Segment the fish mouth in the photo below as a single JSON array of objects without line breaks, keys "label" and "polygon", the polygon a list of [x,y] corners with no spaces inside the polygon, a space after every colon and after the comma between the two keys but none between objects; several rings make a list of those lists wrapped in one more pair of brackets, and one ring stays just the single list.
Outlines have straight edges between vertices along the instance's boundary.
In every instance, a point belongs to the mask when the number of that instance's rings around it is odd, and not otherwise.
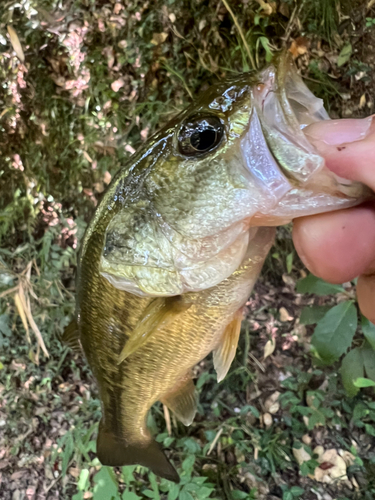
[{"label": "fish mouth", "polygon": [[260,75],[259,82],[253,87],[253,109],[249,127],[242,140],[241,149],[245,165],[265,194],[263,206],[252,218],[252,225],[278,225],[287,223],[297,217],[325,212],[353,206],[359,204],[373,196],[372,191],[361,183],[343,179],[328,169],[323,158],[309,141],[303,131],[310,124],[329,119],[322,100],[314,96],[298,74],[290,54],[284,51],[272,65],[266,68]]}]

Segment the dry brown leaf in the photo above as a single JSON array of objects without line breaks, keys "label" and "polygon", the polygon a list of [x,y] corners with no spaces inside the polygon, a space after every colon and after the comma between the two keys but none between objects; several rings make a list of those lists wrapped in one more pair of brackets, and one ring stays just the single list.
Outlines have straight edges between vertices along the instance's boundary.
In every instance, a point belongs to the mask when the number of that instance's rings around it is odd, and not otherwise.
[{"label": "dry brown leaf", "polygon": [[92,159],[86,151],[82,151],[84,152],[82,153],[86,160],[90,163],[94,162],[93,161]]},{"label": "dry brown leaf", "polygon": [[266,428],[272,427],[271,426],[273,422],[273,419],[270,413],[265,413],[263,416],[263,422]]},{"label": "dry brown leaf", "polygon": [[264,360],[271,355],[272,355],[275,349],[276,345],[274,339],[269,339],[265,345],[264,349],[264,353],[263,360]]},{"label": "dry brown leaf", "polygon": [[303,55],[307,52],[309,45],[309,40],[305,37],[298,37],[297,39],[293,40],[289,49],[289,51],[292,55],[294,60],[295,59],[301,55]]},{"label": "dry brown leaf", "polygon": [[118,79],[111,83],[111,87],[114,92],[118,92],[125,84],[124,80],[121,78]]},{"label": "dry brown leaf", "polygon": [[264,14],[269,16],[276,12],[277,6],[276,2],[272,2],[272,1],[268,3],[267,1],[263,0],[257,0],[257,1],[261,8]]},{"label": "dry brown leaf", "polygon": [[293,454],[298,464],[301,465],[305,462],[309,461],[312,457],[311,456],[305,449],[302,445],[301,448],[293,448]]},{"label": "dry brown leaf", "polygon": [[366,103],[366,96],[367,95],[363,94],[360,99],[359,105],[359,109],[361,109],[365,107]]},{"label": "dry brown leaf", "polygon": [[104,174],[103,181],[105,184],[109,184],[111,181],[111,175],[107,170]]},{"label": "dry brown leaf", "polygon": [[279,311],[280,319],[281,322],[286,322],[291,321],[294,319],[289,313],[285,307],[281,307]]},{"label": "dry brown leaf", "polygon": [[[19,315],[21,319],[25,330],[28,343],[30,344],[31,342],[28,325],[25,312],[23,306],[22,300],[21,300],[19,292],[18,292],[14,295],[14,299],[17,310]],[[20,287],[18,287],[18,290],[20,290]]]},{"label": "dry brown leaf", "polygon": [[277,401],[280,395],[280,392],[276,391],[265,401],[264,406],[265,410],[272,415],[273,415],[279,411],[280,405]]},{"label": "dry brown leaf", "polygon": [[7,29],[11,44],[17,56],[22,63],[25,61],[25,58],[23,50],[20,41],[16,32],[12,26],[8,24]]},{"label": "dry brown leaf", "polygon": [[[22,287],[20,284],[19,289],[19,296],[21,303],[22,307],[27,318],[28,322],[36,337],[38,343],[38,347],[42,349],[46,357],[49,357],[49,354],[47,350],[41,333],[33,318],[31,311],[29,297],[25,295]],[[37,350],[36,359],[38,363],[38,352]]]},{"label": "dry brown leaf", "polygon": [[200,30],[198,31],[202,31],[205,27],[207,23],[208,22],[204,19],[202,19],[199,23],[198,29]]},{"label": "dry brown leaf", "polygon": [[167,33],[163,32],[159,33],[154,33],[152,38],[151,43],[155,45],[159,45],[161,44],[167,39],[168,35]]},{"label": "dry brown leaf", "polygon": [[80,474],[80,469],[76,467],[71,467],[68,471],[68,473],[72,476],[76,478],[78,478]]},{"label": "dry brown leaf", "polygon": [[351,453],[349,451],[343,450],[339,450],[339,454],[344,460],[348,467],[352,466],[355,462],[355,456]]},{"label": "dry brown leaf", "polygon": [[282,1],[279,7],[279,11],[284,17],[289,18],[290,16],[290,12],[288,4]]},{"label": "dry brown leaf", "polygon": [[224,429],[223,430],[223,426],[217,433],[214,439],[211,444],[209,449],[207,453],[207,456],[209,456],[215,447]]},{"label": "dry brown leaf", "polygon": [[163,410],[166,424],[168,435],[170,436],[172,435],[172,431],[170,415],[169,410],[167,406],[163,404]]},{"label": "dry brown leaf", "polygon": [[314,474],[314,478],[316,481],[328,484],[339,481],[347,481],[348,479],[346,471],[347,471],[347,465],[342,457],[338,453],[336,449],[331,449],[324,451],[323,447],[319,446],[314,449],[314,454],[318,454],[318,461],[320,465],[315,469]]},{"label": "dry brown leaf", "polygon": [[304,434],[306,435],[303,435],[302,440],[303,443],[309,446],[311,444],[312,440],[312,439],[308,434]]}]

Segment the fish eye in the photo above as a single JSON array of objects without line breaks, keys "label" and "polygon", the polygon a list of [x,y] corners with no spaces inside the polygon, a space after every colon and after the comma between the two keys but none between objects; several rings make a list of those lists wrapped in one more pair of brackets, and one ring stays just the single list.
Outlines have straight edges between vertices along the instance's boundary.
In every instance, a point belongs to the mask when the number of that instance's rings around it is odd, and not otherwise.
[{"label": "fish eye", "polygon": [[187,118],[180,129],[178,136],[178,148],[180,153],[186,156],[199,156],[211,151],[219,145],[224,134],[224,127],[219,117],[212,114],[205,115],[197,115]]}]

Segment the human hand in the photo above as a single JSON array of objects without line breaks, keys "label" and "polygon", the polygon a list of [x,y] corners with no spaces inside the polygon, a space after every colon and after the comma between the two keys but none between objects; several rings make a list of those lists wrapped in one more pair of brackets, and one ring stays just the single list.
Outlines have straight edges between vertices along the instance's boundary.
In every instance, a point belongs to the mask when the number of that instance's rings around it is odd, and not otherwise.
[{"label": "human hand", "polygon": [[[314,275],[332,283],[343,283],[351,280],[358,276],[357,292],[359,305],[362,313],[375,324],[375,202],[370,202],[358,207],[330,213],[301,218],[294,220],[293,236],[295,247],[303,262]],[[361,120],[357,119],[337,120],[316,123],[306,128],[305,133],[309,140],[326,160],[327,167],[341,177],[362,182],[375,191],[375,116]]]}]

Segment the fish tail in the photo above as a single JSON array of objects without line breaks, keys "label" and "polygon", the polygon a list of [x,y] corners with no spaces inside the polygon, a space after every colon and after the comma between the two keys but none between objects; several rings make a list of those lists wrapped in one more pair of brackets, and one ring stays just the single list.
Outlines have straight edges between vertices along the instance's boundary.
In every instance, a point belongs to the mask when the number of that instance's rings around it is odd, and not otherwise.
[{"label": "fish tail", "polygon": [[97,441],[97,456],[102,464],[110,466],[141,465],[147,467],[157,475],[164,478],[177,483],[180,479],[178,474],[173,466],[169,461],[160,447],[157,442],[150,438],[149,441],[137,443],[129,443],[124,439],[117,436],[100,421],[99,430]]}]

